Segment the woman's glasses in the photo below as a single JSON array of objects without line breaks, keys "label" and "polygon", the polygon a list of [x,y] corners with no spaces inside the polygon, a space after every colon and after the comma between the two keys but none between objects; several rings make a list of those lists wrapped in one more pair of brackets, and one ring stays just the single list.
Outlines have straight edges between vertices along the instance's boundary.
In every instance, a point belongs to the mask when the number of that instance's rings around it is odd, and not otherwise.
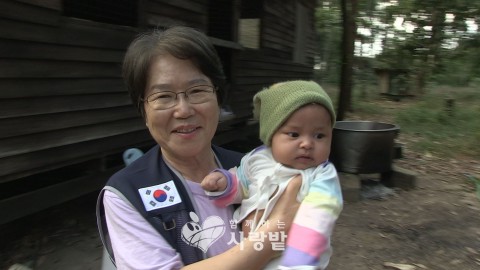
[{"label": "woman's glasses", "polygon": [[153,109],[158,110],[163,110],[171,108],[178,104],[178,94],[185,94],[185,99],[188,103],[193,104],[199,104],[211,101],[214,96],[215,90],[216,92],[216,87],[209,85],[197,85],[192,87],[191,87],[182,92],[163,91],[155,92],[149,95],[146,99],[142,99],[142,101],[146,101]]}]

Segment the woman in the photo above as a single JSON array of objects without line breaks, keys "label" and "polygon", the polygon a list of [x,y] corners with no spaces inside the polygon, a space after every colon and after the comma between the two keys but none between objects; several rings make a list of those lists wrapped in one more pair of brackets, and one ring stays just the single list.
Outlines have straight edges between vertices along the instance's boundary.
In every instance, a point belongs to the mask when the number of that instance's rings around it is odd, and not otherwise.
[{"label": "woman", "polygon": [[[173,27],[164,31],[154,30],[138,37],[129,47],[124,59],[123,74],[130,96],[139,109],[152,136],[158,145],[154,147],[143,156],[111,177],[99,196],[98,217],[101,236],[118,269],[234,269],[262,269],[275,253],[271,238],[263,239],[261,250],[257,241],[247,238],[240,241],[238,229],[230,224],[233,214],[233,208],[219,208],[210,201],[199,184],[208,173],[217,168],[228,168],[239,164],[242,155],[212,145],[211,141],[217,129],[225,79],[219,58],[208,38],[200,32],[188,27]],[[285,226],[264,226],[258,231],[266,235],[288,231],[298,206],[295,198],[301,183],[297,180],[290,185],[271,214],[271,219]]]}]

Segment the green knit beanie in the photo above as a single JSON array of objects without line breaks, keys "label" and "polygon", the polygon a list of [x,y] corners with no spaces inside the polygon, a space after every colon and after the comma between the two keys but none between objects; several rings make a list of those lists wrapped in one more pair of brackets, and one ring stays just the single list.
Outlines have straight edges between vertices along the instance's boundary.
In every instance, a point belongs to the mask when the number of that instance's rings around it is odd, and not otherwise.
[{"label": "green knit beanie", "polygon": [[278,83],[264,89],[256,94],[253,99],[254,110],[253,112],[255,120],[259,120],[260,134],[260,139],[265,145],[270,146],[271,142],[271,138],[277,130],[289,117],[293,113],[302,106],[312,103],[316,103],[325,107],[329,112],[331,116],[332,126],[334,125],[336,117],[334,108],[331,100],[327,93],[316,83],[312,81],[307,81],[297,80]]}]

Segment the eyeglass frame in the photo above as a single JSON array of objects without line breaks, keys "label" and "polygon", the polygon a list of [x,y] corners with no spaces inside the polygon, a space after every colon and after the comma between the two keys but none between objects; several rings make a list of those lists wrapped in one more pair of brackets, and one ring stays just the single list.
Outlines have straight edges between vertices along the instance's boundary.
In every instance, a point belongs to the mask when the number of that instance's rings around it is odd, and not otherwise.
[{"label": "eyeglass frame", "polygon": [[145,98],[140,98],[139,101],[142,102],[147,102],[148,105],[151,101],[152,102],[156,100],[150,101],[148,100],[150,96],[160,93],[171,93],[175,94],[175,98],[173,100],[173,105],[166,108],[158,109],[153,108],[153,106],[151,105],[154,110],[166,110],[170,109],[174,107],[178,104],[178,95],[180,94],[184,94],[185,100],[187,103],[192,104],[202,104],[207,102],[211,100],[208,100],[196,103],[191,103],[189,100],[188,96],[187,91],[196,87],[207,86],[211,89],[211,93],[209,89],[208,93],[214,94],[218,91],[218,87],[214,85],[194,85],[181,92],[167,91],[160,91],[154,92],[149,95]]}]

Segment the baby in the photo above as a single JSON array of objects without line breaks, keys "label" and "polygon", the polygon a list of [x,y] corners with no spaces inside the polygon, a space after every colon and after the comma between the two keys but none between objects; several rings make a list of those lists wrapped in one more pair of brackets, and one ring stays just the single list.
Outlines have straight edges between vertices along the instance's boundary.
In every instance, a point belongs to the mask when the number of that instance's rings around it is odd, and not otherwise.
[{"label": "baby", "polygon": [[301,203],[287,238],[286,248],[281,257],[279,269],[325,269],[331,256],[330,238],[335,223],[343,207],[343,201],[337,173],[333,164],[328,161],[330,151],[335,114],[331,99],[318,84],[312,81],[289,81],[275,84],[261,91],[254,96],[254,117],[259,120],[260,138],[264,145],[249,152],[242,160],[238,169],[229,171],[218,169],[209,174],[201,183],[207,194],[212,197],[217,205],[224,206],[241,203],[234,214],[234,219],[238,222],[244,221],[251,212],[256,214],[249,228],[254,231],[267,220],[275,203],[293,178],[300,175],[302,179],[302,184],[296,199]]}]

